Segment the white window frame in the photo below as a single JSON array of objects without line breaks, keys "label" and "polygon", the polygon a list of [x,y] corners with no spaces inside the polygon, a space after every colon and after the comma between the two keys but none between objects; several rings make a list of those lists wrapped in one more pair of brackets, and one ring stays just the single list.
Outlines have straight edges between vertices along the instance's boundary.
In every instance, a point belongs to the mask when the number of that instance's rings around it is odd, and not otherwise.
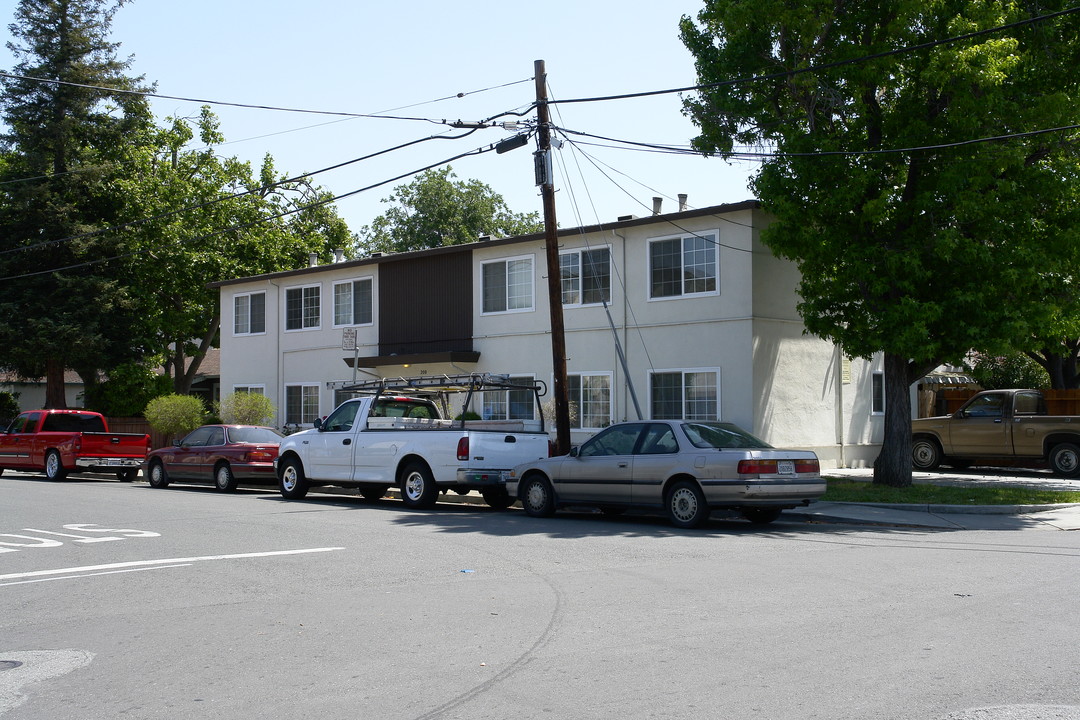
[{"label": "white window frame", "polygon": [[[722,419],[722,402],[721,369],[717,367],[709,368],[676,368],[652,370],[649,374],[649,413],[650,419],[678,419],[691,420],[718,421]],[[686,397],[687,383],[687,376],[694,374],[712,374],[714,378],[714,385],[715,395],[712,401],[715,402],[715,417],[694,416],[689,418],[687,411],[690,400]],[[655,410],[656,400],[655,395],[656,389],[655,380],[657,375],[681,374],[680,391],[680,401],[681,409],[679,418],[657,418]]]},{"label": "white window frame", "polygon": [[[282,294],[283,301],[282,326],[285,332],[303,332],[321,329],[322,313],[322,286],[320,282],[315,284],[299,285],[284,288]],[[295,291],[301,292],[301,327],[295,328],[288,328],[289,293]],[[315,325],[304,325],[306,319],[304,309],[305,291],[316,289],[315,298],[318,304],[318,310]]]},{"label": "white window frame", "polygon": [[232,386],[232,393],[238,393],[242,392],[247,393],[253,393],[265,396],[266,392],[265,384],[259,383],[251,383],[247,384],[237,384]]},{"label": "white window frame", "polygon": [[[310,425],[316,418],[320,417],[321,405],[321,389],[319,383],[285,383],[284,388],[283,416],[285,425],[294,424],[301,426]],[[301,397],[300,420],[298,422],[290,417],[289,398],[289,388],[297,387],[301,388]],[[304,408],[305,398],[309,389],[314,389],[315,406],[314,410],[314,414],[310,419],[306,419],[304,413]]]},{"label": "white window frame", "polygon": [[[375,285],[374,276],[364,276],[345,280],[337,281],[332,284],[331,300],[332,328],[370,326],[374,325],[375,293]],[[356,283],[369,283],[371,292],[370,313],[370,320],[363,322],[357,322],[353,312],[355,305],[354,294],[356,290]],[[338,323],[338,286],[350,285],[350,305],[349,310],[350,322],[344,323]]]},{"label": "white window frame", "polygon": [[[576,430],[596,431],[609,426],[614,423],[614,408],[613,373],[609,371],[599,371],[595,372],[568,372],[568,390],[569,402],[577,404],[577,423],[571,422],[571,429]],[[585,406],[580,394],[584,385],[582,381],[586,378],[603,378],[607,380],[607,398],[608,412],[605,423],[601,425],[586,425],[584,421],[585,415]],[[577,397],[571,395],[570,378],[579,378],[579,393]]]},{"label": "white window frame", "polygon": [[873,371],[870,378],[871,400],[871,416],[881,416],[885,414],[885,401],[886,397],[885,388],[885,377],[883,371]]},{"label": "white window frame", "polygon": [[[239,293],[232,296],[233,320],[232,326],[233,330],[233,336],[243,337],[243,336],[266,335],[266,293],[264,290]],[[260,331],[251,332],[251,298],[257,295],[263,295],[263,329]],[[247,299],[246,312],[246,316],[248,331],[237,332],[237,321],[239,316],[237,310],[237,301],[243,298]]]},{"label": "white window frame", "polygon": [[[705,231],[651,238],[647,241],[645,264],[648,301],[665,301],[715,296],[720,294],[720,246],[719,241],[720,235],[718,230],[705,230]],[[680,290],[678,294],[655,296],[653,292],[653,262],[652,249],[656,243],[673,241],[680,240],[680,264],[679,268],[680,280]],[[704,240],[706,247],[711,246],[713,255],[712,276],[715,287],[711,290],[692,292],[686,292],[686,265],[685,260],[687,251],[686,242],[694,240]]]},{"label": "white window frame", "polygon": [[[565,298],[567,277],[561,273],[563,286],[560,293],[563,307],[586,307],[603,305],[605,301],[610,305],[612,294],[612,261],[610,244],[593,247],[582,247],[560,252],[559,256],[561,268],[563,258],[576,255],[578,272],[576,292],[579,298],[578,302],[567,302]],[[582,254],[607,250],[608,256],[608,266],[606,295],[600,302],[584,302],[584,290],[582,286],[584,279],[584,265],[582,259]]]},{"label": "white window frame", "polygon": [[[535,256],[530,254],[485,261],[480,264],[480,301],[481,315],[493,315],[531,312],[535,311],[535,289],[536,285],[535,278],[536,267]],[[527,260],[529,264],[529,289],[527,306],[510,308],[510,299],[509,264]],[[501,263],[504,267],[503,273],[505,309],[497,310],[484,310],[484,304],[486,291],[485,280],[485,267]]]}]

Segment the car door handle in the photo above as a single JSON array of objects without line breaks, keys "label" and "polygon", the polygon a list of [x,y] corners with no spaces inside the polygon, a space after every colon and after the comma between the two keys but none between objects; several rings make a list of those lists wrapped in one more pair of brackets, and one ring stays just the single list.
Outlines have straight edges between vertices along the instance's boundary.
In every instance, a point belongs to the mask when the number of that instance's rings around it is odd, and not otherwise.
[{"label": "car door handle", "polygon": [[619,462],[618,465],[618,467],[623,468],[628,467],[628,463],[626,462]]},{"label": "car door handle", "polygon": [[352,441],[351,442],[351,438],[344,438],[342,442],[343,445],[350,445]]},{"label": "car door handle", "polygon": [[517,442],[517,438],[513,435],[509,435],[504,437],[504,442],[507,443],[515,443]]}]

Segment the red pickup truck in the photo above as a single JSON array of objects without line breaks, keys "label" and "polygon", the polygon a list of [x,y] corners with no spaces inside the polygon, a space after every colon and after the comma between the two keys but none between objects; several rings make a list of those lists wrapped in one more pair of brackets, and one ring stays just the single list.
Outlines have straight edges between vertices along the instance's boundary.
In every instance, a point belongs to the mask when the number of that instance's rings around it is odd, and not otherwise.
[{"label": "red pickup truck", "polygon": [[146,434],[109,432],[105,418],[99,413],[86,410],[45,409],[25,412],[16,417],[6,429],[0,432],[0,475],[4,469],[21,470],[42,470],[49,479],[62,480],[71,472],[115,472],[120,480],[133,481],[150,448],[150,436]]}]

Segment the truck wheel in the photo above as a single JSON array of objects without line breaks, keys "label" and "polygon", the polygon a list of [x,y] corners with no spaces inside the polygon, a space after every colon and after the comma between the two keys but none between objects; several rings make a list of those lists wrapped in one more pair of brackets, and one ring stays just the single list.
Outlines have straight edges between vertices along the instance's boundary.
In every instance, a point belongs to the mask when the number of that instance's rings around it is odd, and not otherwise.
[{"label": "truck wheel", "polygon": [[308,494],[309,485],[300,462],[296,457],[291,457],[282,462],[279,479],[279,489],[282,496],[287,499],[302,499]]},{"label": "truck wheel", "polygon": [[410,462],[404,469],[400,482],[401,498],[405,505],[411,508],[428,508],[434,506],[438,494],[438,490],[431,472],[425,463],[419,462]]},{"label": "truck wheel", "polygon": [[486,489],[481,491],[482,496],[488,505],[499,510],[504,510],[510,507],[516,501],[507,492],[505,488],[500,487]]},{"label": "truck wheel", "polygon": [[555,501],[553,488],[548,480],[541,475],[535,474],[525,478],[520,490],[522,506],[526,513],[533,517],[549,517],[555,513]]},{"label": "truck wheel", "polygon": [[915,469],[925,471],[937,469],[940,465],[942,461],[942,451],[936,440],[929,438],[917,438],[913,441],[912,448],[912,464]]},{"label": "truck wheel", "polygon": [[1052,448],[1049,457],[1050,466],[1055,474],[1070,478],[1080,476],[1080,447],[1072,443],[1060,443]]},{"label": "truck wheel", "polygon": [[56,481],[61,481],[65,479],[67,475],[67,471],[63,467],[61,458],[59,452],[55,450],[49,450],[46,455],[45,460],[45,474],[48,479]]},{"label": "truck wheel", "polygon": [[228,462],[220,462],[215,469],[215,486],[218,491],[223,492],[234,492],[237,488],[238,483]]},{"label": "truck wheel", "polygon": [[696,482],[683,480],[674,484],[668,493],[665,505],[670,522],[674,525],[681,528],[694,528],[699,526],[709,517],[710,511],[703,494]]},{"label": "truck wheel", "polygon": [[148,469],[148,482],[151,487],[160,489],[168,486],[170,481],[162,462],[159,460],[153,460]]}]

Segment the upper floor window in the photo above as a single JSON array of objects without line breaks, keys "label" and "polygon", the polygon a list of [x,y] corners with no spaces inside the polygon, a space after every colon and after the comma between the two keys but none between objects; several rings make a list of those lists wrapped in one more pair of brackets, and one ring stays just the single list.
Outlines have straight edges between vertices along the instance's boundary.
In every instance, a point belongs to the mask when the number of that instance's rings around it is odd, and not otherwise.
[{"label": "upper floor window", "polygon": [[317,329],[320,325],[320,285],[289,288],[285,290],[285,330]]},{"label": "upper floor window", "polygon": [[233,313],[234,326],[233,331],[234,335],[258,334],[265,333],[265,292],[250,293],[235,295]]},{"label": "upper floor window", "polygon": [[366,325],[372,323],[373,309],[373,281],[371,277],[362,279],[337,283],[333,285],[334,321],[334,326],[355,325]]},{"label": "upper floor window", "polygon": [[651,405],[652,419],[719,420],[719,403],[718,370],[680,370],[651,373]]},{"label": "upper floor window", "polygon": [[711,234],[653,240],[649,245],[650,299],[717,293],[717,245],[716,236]]},{"label": "upper floor window", "polygon": [[490,262],[482,264],[482,312],[487,313],[527,310],[533,309],[533,257],[526,257]]},{"label": "upper floor window", "polygon": [[607,247],[588,250],[576,250],[560,254],[560,265],[562,289],[562,301],[564,305],[580,305],[597,304],[610,301],[611,276],[610,263],[610,251]]}]

